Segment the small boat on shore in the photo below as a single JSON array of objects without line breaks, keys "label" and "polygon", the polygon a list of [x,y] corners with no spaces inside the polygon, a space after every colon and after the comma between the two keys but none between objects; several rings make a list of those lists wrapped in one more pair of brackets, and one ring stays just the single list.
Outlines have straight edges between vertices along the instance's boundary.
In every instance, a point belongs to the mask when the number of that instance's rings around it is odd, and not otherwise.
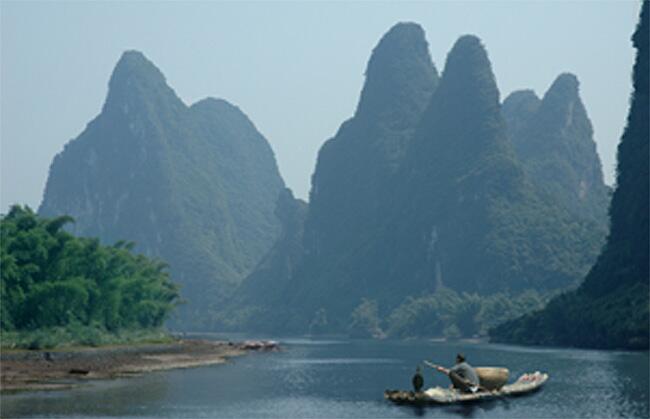
[{"label": "small boat on shore", "polygon": [[517,379],[514,383],[505,385],[499,389],[479,391],[475,393],[462,393],[456,389],[450,388],[434,387],[422,392],[418,392],[399,390],[386,390],[384,393],[384,398],[398,404],[431,405],[443,405],[459,403],[474,402],[504,397],[523,395],[537,391],[545,384],[549,377],[548,374],[537,372],[529,374],[524,374]]}]

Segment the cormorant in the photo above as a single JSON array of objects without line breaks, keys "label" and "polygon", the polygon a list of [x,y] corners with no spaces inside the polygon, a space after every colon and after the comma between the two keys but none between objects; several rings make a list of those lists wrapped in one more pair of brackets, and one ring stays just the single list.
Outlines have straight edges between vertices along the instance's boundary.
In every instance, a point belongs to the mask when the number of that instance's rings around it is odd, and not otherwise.
[{"label": "cormorant", "polygon": [[420,367],[418,366],[416,370],[416,372],[412,379],[413,388],[416,393],[421,391],[422,387],[423,387],[424,381],[423,376],[422,376],[420,371]]}]

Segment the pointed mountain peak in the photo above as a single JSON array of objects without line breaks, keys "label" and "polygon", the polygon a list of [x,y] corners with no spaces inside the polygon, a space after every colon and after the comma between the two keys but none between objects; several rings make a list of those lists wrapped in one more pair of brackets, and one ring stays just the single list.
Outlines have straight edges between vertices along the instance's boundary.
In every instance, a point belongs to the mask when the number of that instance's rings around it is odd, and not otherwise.
[{"label": "pointed mountain peak", "polygon": [[574,100],[578,97],[579,89],[579,82],[576,76],[571,73],[562,73],[554,81],[544,97],[545,100],[552,97],[565,98],[570,100]]},{"label": "pointed mountain peak", "polygon": [[374,49],[368,67],[367,73],[373,71],[373,65],[384,58],[389,59],[394,57],[395,53],[400,53],[407,54],[411,53],[420,54],[427,54],[428,44],[425,37],[425,32],[421,26],[412,22],[400,22],[393,26],[381,39],[378,44]]},{"label": "pointed mountain peak", "polygon": [[447,66],[454,63],[454,59],[458,57],[466,57],[473,58],[476,64],[490,65],[487,55],[487,52],[482,42],[478,36],[470,34],[460,36],[453,46],[447,57]]},{"label": "pointed mountain peak", "polygon": [[147,65],[155,67],[151,61],[147,59],[145,55],[141,51],[135,50],[125,50],[122,54],[118,62],[117,67],[124,65]]},{"label": "pointed mountain peak", "polygon": [[166,81],[164,76],[157,67],[140,52],[135,50],[130,50],[124,52],[115,67],[109,83],[109,89],[119,88],[121,83],[130,83],[136,81],[142,82],[147,81],[158,84],[165,84]]},{"label": "pointed mountain peak", "polygon": [[117,63],[110,78],[108,96],[103,110],[111,109],[115,107],[120,108],[124,111],[128,110],[129,104],[134,105],[137,101],[160,100],[168,99],[179,103],[180,101],[174,92],[167,84],[163,74],[143,53],[133,50],[124,52]]},{"label": "pointed mountain peak", "polygon": [[513,91],[503,102],[502,107],[502,113],[511,133],[518,138],[519,130],[524,128],[530,118],[534,116],[541,104],[541,100],[532,89]]},{"label": "pointed mountain peak", "polygon": [[424,102],[428,100],[436,85],[438,77],[437,71],[431,59],[424,31],[417,23],[398,23],[391,28],[381,39],[373,51],[366,70],[366,80],[357,109],[356,116],[361,117],[377,117],[391,113],[398,112],[397,119],[410,113],[418,114],[422,109],[416,109],[422,107],[420,96],[424,96]]},{"label": "pointed mountain peak", "polygon": [[522,107],[527,108],[533,106],[541,101],[540,99],[534,91],[530,89],[524,89],[512,92],[503,102],[503,107],[504,111],[508,108],[520,108]]},{"label": "pointed mountain peak", "polygon": [[438,87],[428,111],[428,115],[448,115],[454,118],[469,118],[478,121],[477,116],[483,115],[489,118],[496,117],[500,110],[499,93],[486,50],[478,37],[471,35],[465,35],[458,39],[448,54],[444,70]]},{"label": "pointed mountain peak", "polygon": [[190,110],[193,114],[204,120],[208,124],[217,124],[223,128],[228,127],[233,130],[240,130],[245,126],[249,129],[256,130],[255,126],[245,113],[237,106],[224,99],[211,97],[207,97],[191,105]]},{"label": "pointed mountain peak", "polygon": [[563,73],[558,76],[552,84],[544,96],[539,111],[539,123],[547,130],[551,129],[565,131],[573,126],[582,126],[587,134],[591,136],[592,130],[591,125],[579,94],[579,82],[576,76],[570,73]]},{"label": "pointed mountain peak", "polygon": [[191,107],[191,109],[202,112],[230,112],[234,111],[240,113],[242,111],[236,106],[224,99],[211,97],[207,97],[195,103]]},{"label": "pointed mountain peak", "polygon": [[465,162],[458,165],[458,171],[462,173],[462,165],[469,166],[474,161],[480,161],[486,153],[508,155],[512,152],[508,141],[499,100],[499,93],[487,53],[478,37],[470,35],[459,38],[448,55],[446,63],[440,82],[422,119],[415,141],[418,145],[415,152],[415,159],[430,159],[433,155],[445,156],[439,158]]},{"label": "pointed mountain peak", "polygon": [[485,49],[479,37],[475,35],[471,34],[466,34],[461,36],[460,36],[452,48],[451,52],[458,48],[462,49],[465,48],[484,51],[485,54]]},{"label": "pointed mountain peak", "polygon": [[464,35],[457,40],[448,55],[443,76],[451,81],[457,81],[470,82],[472,88],[487,88],[491,90],[497,91],[496,84],[487,52],[479,38],[473,35]]}]

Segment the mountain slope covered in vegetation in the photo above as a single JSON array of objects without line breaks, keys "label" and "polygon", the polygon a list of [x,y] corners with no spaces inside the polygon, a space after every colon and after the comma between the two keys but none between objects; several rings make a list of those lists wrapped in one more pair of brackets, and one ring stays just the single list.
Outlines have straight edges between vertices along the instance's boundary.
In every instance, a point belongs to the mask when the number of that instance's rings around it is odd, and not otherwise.
[{"label": "mountain slope covered in vegetation", "polygon": [[273,211],[283,186],[271,147],[246,116],[236,107],[223,100],[208,98],[187,107],[167,84],[162,73],[138,51],[127,51],[119,60],[110,79],[108,95],[102,111],[77,138],[69,142],[53,161],[39,213],[46,216],[71,215],[77,220],[70,230],[78,236],[97,236],[107,245],[121,239],[135,241],[137,251],[163,259],[169,263],[173,280],[181,285],[181,295],[186,302],[181,309],[178,324],[191,329],[209,328],[215,311],[270,248],[278,236],[280,225]]},{"label": "mountain slope covered in vegetation", "polygon": [[541,190],[563,205],[566,209],[576,216],[592,220],[600,226],[604,238],[607,228],[607,217],[606,212],[609,201],[609,188],[604,184],[601,164],[593,137],[593,128],[579,94],[579,83],[576,75],[566,73],[559,75],[541,100],[531,91],[520,91],[512,93],[503,103],[503,113],[516,154],[530,178]]},{"label": "mountain slope covered in vegetation", "polygon": [[[448,56],[444,72],[439,79],[433,69],[421,29],[412,24],[398,24],[387,33],[373,52],[357,112],[320,151],[303,233],[301,257],[291,258],[295,263],[282,278],[282,298],[260,311],[270,313],[263,329],[276,332],[345,332],[379,335],[382,328],[400,335],[423,333],[415,327],[409,332],[405,325],[424,324],[427,316],[440,327],[426,330],[449,330],[451,334],[471,335],[500,318],[492,308],[504,302],[534,301],[530,308],[539,308],[545,294],[577,283],[592,264],[602,243],[603,233],[589,217],[579,217],[533,182],[514,150],[501,109],[499,93],[485,49],[478,38],[469,35],[459,39]],[[451,312],[438,303],[443,293],[459,304]],[[399,46],[398,61],[382,57],[393,44]],[[367,109],[368,97],[381,97],[376,113]],[[409,304],[418,304],[426,310],[409,314]],[[400,81],[396,83],[372,83],[376,78]],[[267,282],[280,281],[266,270]],[[468,326],[454,333],[457,322]],[[494,298],[484,305],[480,300],[489,296]],[[506,306],[507,318],[513,318],[512,310]],[[249,287],[247,292],[255,294],[255,287]],[[278,260],[290,260],[276,253]],[[265,300],[257,298],[259,308]],[[481,311],[485,320],[477,321]]]},{"label": "mountain slope covered in vegetation", "polygon": [[648,237],[650,212],[649,205],[649,149],[650,133],[648,116],[650,112],[649,99],[649,42],[649,1],[643,1],[640,20],[632,39],[637,52],[633,75],[633,92],[627,123],[618,148],[617,182],[609,212],[611,229],[603,250],[581,286],[575,291],[560,296],[550,302],[543,310],[504,324],[492,330],[490,336],[496,341],[530,344],[609,348],[648,349],[650,337],[649,260],[649,241]]}]

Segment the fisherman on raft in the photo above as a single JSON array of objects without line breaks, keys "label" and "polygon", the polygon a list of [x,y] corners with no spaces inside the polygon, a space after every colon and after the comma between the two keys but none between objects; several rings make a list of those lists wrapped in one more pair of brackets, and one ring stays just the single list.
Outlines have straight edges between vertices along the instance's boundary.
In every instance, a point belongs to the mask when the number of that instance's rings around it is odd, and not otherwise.
[{"label": "fisherman on raft", "polygon": [[458,353],[456,357],[456,363],[452,368],[448,369],[438,365],[433,366],[435,369],[447,375],[450,379],[454,388],[456,388],[465,393],[476,393],[479,389],[479,378],[474,368],[466,362],[464,355]]}]

